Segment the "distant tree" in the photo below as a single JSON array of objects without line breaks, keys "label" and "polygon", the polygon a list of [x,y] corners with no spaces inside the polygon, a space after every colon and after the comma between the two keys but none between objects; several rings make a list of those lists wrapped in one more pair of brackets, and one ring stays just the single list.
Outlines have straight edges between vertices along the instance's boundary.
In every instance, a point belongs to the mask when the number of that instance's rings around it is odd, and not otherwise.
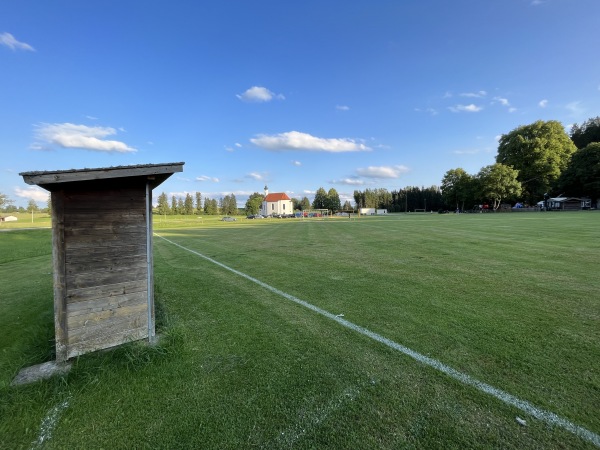
[{"label": "distant tree", "polygon": [[326,208],[333,213],[338,212],[341,208],[341,203],[340,198],[338,193],[334,188],[330,188],[330,189],[327,193],[327,197]]},{"label": "distant tree", "polygon": [[184,202],[182,198],[178,198],[177,201],[177,208],[178,214],[186,214],[185,209]]},{"label": "distant tree", "polygon": [[196,192],[195,194],[196,204],[196,214],[198,214],[202,213],[203,209],[202,204],[202,196],[200,192]]},{"label": "distant tree", "polygon": [[245,204],[244,210],[247,215],[254,215],[259,213],[261,209],[264,198],[264,195],[256,192],[251,194]]},{"label": "distant tree", "polygon": [[600,117],[595,117],[583,122],[582,125],[574,124],[571,129],[570,135],[571,139],[578,149],[583,149],[591,143],[600,142]]},{"label": "distant tree", "polygon": [[179,213],[178,208],[177,198],[173,195],[171,199],[171,211],[173,215],[177,215]]},{"label": "distant tree", "polygon": [[47,201],[47,212],[51,217],[52,213],[52,203],[51,199],[52,197],[53,196],[49,195]]},{"label": "distant tree", "polygon": [[519,172],[518,179],[522,184],[526,201],[533,203],[537,202],[550,188],[558,179],[562,171],[566,169],[572,155],[578,149],[566,133],[561,123],[557,121],[538,121],[530,125],[521,126],[504,135],[500,138],[496,162],[512,167]]},{"label": "distant tree", "polygon": [[238,215],[237,201],[234,194],[230,194],[232,195],[227,195],[223,198],[221,208],[221,213],[224,215]]},{"label": "distant tree", "polygon": [[350,211],[354,209],[352,206],[351,202],[348,200],[346,200],[343,205],[342,208],[343,211]]},{"label": "distant tree", "polygon": [[311,204],[309,199],[305,196],[304,196],[300,202],[300,210],[305,211],[310,209],[311,208]]},{"label": "distant tree", "polygon": [[31,213],[37,212],[39,211],[39,207],[35,201],[36,200],[30,199],[28,202],[27,211]]},{"label": "distant tree", "polygon": [[163,192],[158,196],[157,203],[157,210],[158,214],[163,215],[171,214],[171,210],[169,206],[168,199],[167,195]]},{"label": "distant tree", "polygon": [[13,202],[13,200],[9,199],[7,195],[2,193],[0,193],[0,209],[2,209],[12,204]]},{"label": "distant tree", "polygon": [[464,210],[466,201],[473,197],[473,177],[470,175],[462,168],[448,170],[442,179],[441,188],[445,204],[454,208]]},{"label": "distant tree", "polygon": [[183,205],[183,213],[186,215],[193,215],[194,213],[194,202],[193,198],[190,193],[186,193],[186,196]]},{"label": "distant tree", "polygon": [[570,164],[562,173],[557,183],[557,188],[559,192],[563,192],[571,196],[588,196],[594,200],[600,199],[600,142],[594,142],[579,150],[573,154]]},{"label": "distant tree", "polygon": [[508,166],[498,163],[484,167],[481,169],[477,176],[481,183],[482,195],[486,198],[492,200],[494,210],[498,209],[503,200],[520,196],[522,191],[521,184],[518,180],[518,171]]},{"label": "distant tree", "polygon": [[312,206],[313,209],[327,209],[328,207],[328,200],[327,193],[324,189],[324,188],[321,187],[316,191]]},{"label": "distant tree", "polygon": [[219,211],[218,203],[216,199],[212,199],[205,197],[204,202],[204,213],[208,215],[216,215],[220,212]]},{"label": "distant tree", "polygon": [[297,198],[293,197],[291,198],[292,204],[292,209],[293,211],[300,210],[300,200]]}]

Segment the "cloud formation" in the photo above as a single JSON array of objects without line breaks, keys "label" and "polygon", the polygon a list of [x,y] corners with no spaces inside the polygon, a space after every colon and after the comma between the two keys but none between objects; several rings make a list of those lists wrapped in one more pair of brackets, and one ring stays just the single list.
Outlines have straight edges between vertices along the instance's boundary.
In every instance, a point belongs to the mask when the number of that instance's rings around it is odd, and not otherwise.
[{"label": "cloud formation", "polygon": [[31,199],[37,202],[45,202],[48,200],[49,194],[48,192],[37,187],[32,186],[24,189],[22,188],[16,187],[14,191],[16,196],[23,198]]},{"label": "cloud formation", "polygon": [[275,94],[265,87],[253,86],[245,91],[244,93],[236,95],[238,99],[247,102],[268,102],[274,99],[283,100],[286,98],[281,94]]},{"label": "cloud formation", "polygon": [[93,127],[68,123],[63,123],[47,124],[43,123],[38,125],[35,133],[37,142],[31,148],[40,150],[46,148],[43,143],[59,146],[65,148],[75,148],[101,152],[118,153],[127,153],[136,152],[137,150],[120,141],[112,140],[105,140],[106,137],[117,134],[116,129],[109,127]]},{"label": "cloud formation", "polygon": [[336,109],[342,111],[346,111],[350,110],[350,107],[345,105],[336,105]]},{"label": "cloud formation", "polygon": [[336,180],[332,180],[331,183],[334,184],[339,184],[353,186],[361,186],[365,184],[365,181],[359,178],[355,178],[349,177],[344,179]]},{"label": "cloud formation", "polygon": [[4,45],[14,51],[19,50],[32,51],[36,50],[30,45],[26,43],[18,41],[12,34],[5,32],[0,34],[0,45]]},{"label": "cloud formation", "polygon": [[452,107],[448,107],[449,110],[455,113],[464,112],[478,112],[482,110],[484,108],[474,104],[464,105],[460,104]]},{"label": "cloud formation", "polygon": [[202,175],[197,177],[196,176],[196,181],[204,182],[205,181],[213,182],[217,183],[220,181],[219,178],[207,176],[206,175]]},{"label": "cloud formation", "polygon": [[541,100],[538,104],[539,106],[539,107],[543,108],[547,107],[548,103],[548,100],[546,99]]},{"label": "cloud formation", "polygon": [[313,136],[309,134],[295,131],[282,133],[273,135],[260,134],[250,140],[253,144],[266,150],[275,151],[293,150],[302,151],[328,152],[335,153],[349,152],[370,151],[371,148],[360,142],[353,139],[345,138],[321,138]]},{"label": "cloud formation", "polygon": [[483,90],[479,90],[481,91],[473,92],[462,93],[459,95],[463,97],[474,98],[482,98],[486,96],[487,94],[487,92]]},{"label": "cloud formation", "polygon": [[405,166],[401,165],[396,165],[392,166],[371,166],[364,168],[358,168],[356,171],[357,174],[363,177],[372,178],[399,178],[403,174],[408,172],[409,168]]}]

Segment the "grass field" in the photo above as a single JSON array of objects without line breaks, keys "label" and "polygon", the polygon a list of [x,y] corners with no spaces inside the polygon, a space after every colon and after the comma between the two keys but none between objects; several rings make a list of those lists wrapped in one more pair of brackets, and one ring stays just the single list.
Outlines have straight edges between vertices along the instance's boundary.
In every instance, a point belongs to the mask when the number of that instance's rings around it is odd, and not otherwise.
[{"label": "grass field", "polygon": [[[600,430],[600,213],[593,212],[572,213],[475,214],[471,215],[403,214],[359,219],[295,220],[241,220],[231,223],[212,219],[155,219],[154,256],[158,330],[162,337],[157,347],[134,344],[77,358],[69,375],[26,386],[12,387],[10,381],[21,367],[53,359],[53,321],[50,230],[17,230],[0,234],[0,448],[595,448]],[[336,318],[366,330],[547,412],[576,427],[570,431],[553,420],[537,419],[522,410],[331,319]],[[300,300],[316,307],[312,310],[294,301]]]}]

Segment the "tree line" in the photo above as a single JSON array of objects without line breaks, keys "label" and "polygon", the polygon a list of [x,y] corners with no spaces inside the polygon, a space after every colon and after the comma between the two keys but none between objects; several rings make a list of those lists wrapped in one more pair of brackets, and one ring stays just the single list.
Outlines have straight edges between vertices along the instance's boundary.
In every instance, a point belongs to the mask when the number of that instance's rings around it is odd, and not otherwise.
[{"label": "tree line", "polygon": [[204,198],[200,192],[195,192],[195,196],[187,192],[185,198],[177,197],[173,195],[170,201],[166,193],[162,192],[158,197],[157,202],[156,213],[162,215],[197,215],[201,214],[212,215],[224,214],[225,215],[236,215],[239,213],[236,198],[234,194],[228,195],[218,200],[209,198]]},{"label": "tree line", "polygon": [[476,175],[469,174],[462,168],[448,170],[444,176],[441,185],[444,201],[447,207],[459,209],[469,208],[473,205],[489,202],[491,208],[496,209],[503,203],[522,202],[526,205],[533,205],[546,197],[566,196],[577,197],[588,197],[596,201],[600,198],[600,117],[594,117],[580,124],[573,125],[568,135],[559,121],[537,121],[532,124],[518,127],[510,132],[501,136],[495,163],[482,168]]}]

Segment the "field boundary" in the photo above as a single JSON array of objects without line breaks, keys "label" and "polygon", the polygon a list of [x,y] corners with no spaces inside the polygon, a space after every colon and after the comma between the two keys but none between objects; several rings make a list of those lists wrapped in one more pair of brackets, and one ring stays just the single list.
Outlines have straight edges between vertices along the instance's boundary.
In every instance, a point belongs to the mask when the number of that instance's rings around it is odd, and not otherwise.
[{"label": "field boundary", "polygon": [[537,407],[530,403],[504,391],[474,378],[451,367],[435,359],[422,354],[358,325],[344,319],[340,316],[331,313],[248,275],[209,257],[155,233],[160,239],[208,261],[222,268],[248,280],[282,297],[334,321],[343,326],[359,333],[402,353],[423,364],[435,369],[464,384],[475,388],[481,392],[492,396],[506,404],[514,407],[529,415],[550,425],[557,426],[600,447],[600,435],[599,435],[552,412]]}]

